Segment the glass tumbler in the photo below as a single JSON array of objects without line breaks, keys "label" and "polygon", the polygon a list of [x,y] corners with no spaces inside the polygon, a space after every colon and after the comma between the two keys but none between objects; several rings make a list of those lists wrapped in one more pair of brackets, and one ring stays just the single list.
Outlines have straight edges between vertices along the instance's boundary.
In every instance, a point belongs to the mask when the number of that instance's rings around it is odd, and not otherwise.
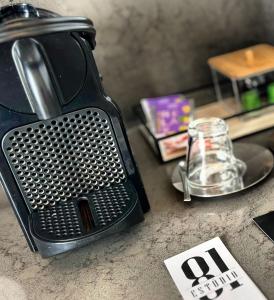
[{"label": "glass tumbler", "polygon": [[238,159],[236,159],[233,153],[233,146],[228,134],[228,127],[224,120],[217,118],[202,118],[191,122],[188,131],[189,137],[187,158],[186,159],[186,175],[190,191],[191,194],[206,196],[226,194],[241,189],[243,185],[243,176],[246,170],[246,166],[245,163]]}]

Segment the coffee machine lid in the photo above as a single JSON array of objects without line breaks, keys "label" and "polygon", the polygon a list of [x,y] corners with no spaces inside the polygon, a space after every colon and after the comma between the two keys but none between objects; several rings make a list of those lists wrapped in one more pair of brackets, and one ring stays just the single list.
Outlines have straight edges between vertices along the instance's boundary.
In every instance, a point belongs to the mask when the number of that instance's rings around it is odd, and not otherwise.
[{"label": "coffee machine lid", "polygon": [[4,6],[0,8],[0,25],[9,21],[16,19],[37,18],[43,18],[56,17],[60,16],[56,13],[45,9],[40,8],[36,8],[33,6],[29,4],[25,3],[19,3],[15,4],[12,4]]},{"label": "coffee machine lid", "polygon": [[[18,70],[19,62],[25,63],[27,59],[22,59],[15,55],[19,53],[21,58],[22,52],[27,43],[35,42],[33,46],[39,45],[39,52],[42,56],[40,61],[47,61],[46,65],[51,71],[49,72],[51,81],[54,77],[54,89],[50,90],[62,91],[59,94],[63,96],[58,99],[62,106],[67,105],[78,94],[84,83],[86,76],[86,59],[82,48],[77,40],[80,36],[87,41],[91,49],[95,49],[95,30],[92,22],[88,19],[80,17],[61,17],[55,13],[26,4],[17,4],[0,8],[0,47],[1,51],[0,60],[0,88],[1,94],[0,101],[0,105],[13,111],[21,113],[33,114],[35,109],[31,106],[22,79],[22,74]],[[22,51],[15,51],[18,45],[24,45],[23,48],[19,47]],[[30,55],[30,50],[23,53]]]},{"label": "coffee machine lid", "polygon": [[39,17],[39,11],[36,9],[31,5],[23,3],[20,4],[8,5],[1,8],[0,11],[0,23],[3,23],[11,19],[18,18],[24,18]]},{"label": "coffee machine lid", "polygon": [[23,38],[33,37],[48,34],[62,32],[77,32],[88,40],[93,50],[95,47],[95,36],[96,32],[92,21],[84,17],[61,17],[54,13],[43,9],[33,7],[32,5],[23,3],[6,6],[0,8],[0,43],[3,43]]}]

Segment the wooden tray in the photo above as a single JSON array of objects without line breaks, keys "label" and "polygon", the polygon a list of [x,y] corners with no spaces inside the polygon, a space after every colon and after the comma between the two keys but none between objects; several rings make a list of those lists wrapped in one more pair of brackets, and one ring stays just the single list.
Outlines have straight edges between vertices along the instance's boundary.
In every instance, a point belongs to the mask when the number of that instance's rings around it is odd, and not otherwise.
[{"label": "wooden tray", "polygon": [[[251,112],[239,113],[237,105],[233,97],[225,100],[208,104],[195,109],[195,118],[210,117],[217,117],[225,119],[229,127],[229,133],[232,140],[234,140],[269,128],[274,127],[274,104]],[[162,162],[166,162],[183,156],[186,154],[186,150],[188,137],[187,132],[180,132],[160,139],[156,139],[146,126],[143,124],[139,126],[142,133]]]}]

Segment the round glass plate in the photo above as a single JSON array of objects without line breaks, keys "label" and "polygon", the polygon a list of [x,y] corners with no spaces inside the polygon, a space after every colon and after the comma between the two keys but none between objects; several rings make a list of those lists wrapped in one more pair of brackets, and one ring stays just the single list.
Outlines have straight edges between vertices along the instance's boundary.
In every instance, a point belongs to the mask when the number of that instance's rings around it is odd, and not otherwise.
[{"label": "round glass plate", "polygon": [[[242,191],[248,188],[253,186],[261,181],[269,175],[273,167],[274,161],[272,153],[266,148],[262,146],[254,144],[244,143],[235,143],[233,145],[234,153],[235,157],[245,162],[247,168],[245,173],[243,177],[243,183],[241,187],[238,187],[231,191],[224,193],[218,193],[206,194],[202,191],[200,192],[196,189],[195,194],[191,192],[191,195],[201,197],[215,197],[227,195]],[[172,183],[175,188],[183,193],[183,186],[180,177],[178,165],[177,165],[173,172],[172,177]]]}]

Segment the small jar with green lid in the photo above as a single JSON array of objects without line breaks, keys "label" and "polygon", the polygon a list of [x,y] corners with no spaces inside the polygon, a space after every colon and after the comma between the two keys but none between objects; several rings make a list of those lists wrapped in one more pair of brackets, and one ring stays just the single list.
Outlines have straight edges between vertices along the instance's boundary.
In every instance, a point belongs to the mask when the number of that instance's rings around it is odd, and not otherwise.
[{"label": "small jar with green lid", "polygon": [[260,97],[259,92],[257,89],[253,89],[243,93],[241,97],[242,99],[242,103],[244,110],[249,111],[256,109],[261,107],[262,103]]},{"label": "small jar with green lid", "polygon": [[267,97],[268,103],[274,104],[274,83],[272,83],[268,85],[267,88]]}]

